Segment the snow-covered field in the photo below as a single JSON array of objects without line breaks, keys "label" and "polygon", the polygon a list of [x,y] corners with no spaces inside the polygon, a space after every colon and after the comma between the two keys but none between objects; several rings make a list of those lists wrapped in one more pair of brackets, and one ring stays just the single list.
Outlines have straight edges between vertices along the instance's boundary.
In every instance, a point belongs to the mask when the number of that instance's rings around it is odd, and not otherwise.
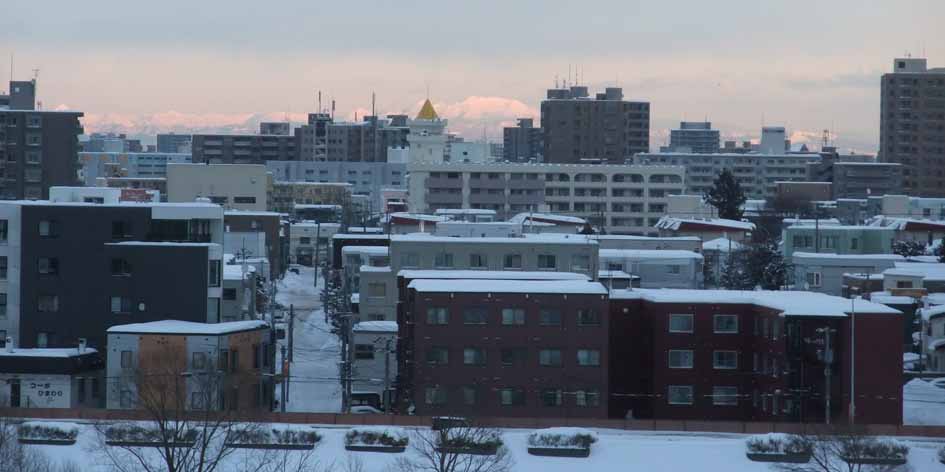
[{"label": "snow-covered field", "polygon": [[[676,472],[681,471],[714,471],[737,472],[767,471],[772,470],[767,464],[752,462],[745,458],[744,435],[724,434],[631,432],[601,429],[596,430],[599,440],[594,444],[589,458],[559,458],[531,456],[527,452],[527,437],[531,430],[515,429],[503,431],[503,439],[514,461],[513,472],[571,472],[581,469],[603,472],[627,470]],[[344,449],[344,436],[349,428],[338,426],[314,426],[323,439],[312,457],[322,465],[337,463],[339,472],[351,456],[363,462],[365,472],[387,472],[401,454],[388,454],[368,452],[349,452]],[[72,461],[82,466],[82,470],[88,472],[105,472],[108,468],[97,448],[98,443],[95,430],[89,425],[82,425],[77,444],[72,446],[34,446],[57,461]],[[910,446],[909,462],[914,472],[942,470],[943,466],[937,461],[936,452],[945,442],[941,440],[915,438],[903,440]],[[242,454],[259,453],[253,450],[238,450],[229,459],[234,464],[240,463]],[[233,465],[222,468],[224,472],[237,469]]]},{"label": "snow-covered field", "polygon": [[[314,269],[307,267],[299,267],[300,273],[287,272],[283,280],[279,281],[276,300],[286,307],[293,306],[295,311],[294,348],[293,362],[290,367],[289,400],[285,408],[290,412],[340,412],[342,399],[339,377],[340,346],[337,337],[330,333],[329,327],[325,322],[319,297],[323,282],[320,277],[317,290],[313,285]],[[276,399],[281,398],[281,390],[277,390]]]},{"label": "snow-covered field", "polygon": [[936,386],[924,380],[914,379],[906,384],[903,389],[903,422],[907,425],[945,425],[945,389]]}]

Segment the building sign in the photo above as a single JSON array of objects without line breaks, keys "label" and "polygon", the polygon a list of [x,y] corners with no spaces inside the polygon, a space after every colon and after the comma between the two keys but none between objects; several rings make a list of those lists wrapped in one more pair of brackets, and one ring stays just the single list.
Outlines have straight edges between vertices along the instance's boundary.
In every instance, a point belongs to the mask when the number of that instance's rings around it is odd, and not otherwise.
[{"label": "building sign", "polygon": [[122,188],[120,195],[120,201],[129,202],[149,202],[153,201],[152,192],[146,189]]},{"label": "building sign", "polygon": [[35,380],[27,377],[20,380],[21,392],[22,397],[20,403],[21,407],[34,408],[70,408],[70,402],[71,386],[68,376],[44,376]]}]

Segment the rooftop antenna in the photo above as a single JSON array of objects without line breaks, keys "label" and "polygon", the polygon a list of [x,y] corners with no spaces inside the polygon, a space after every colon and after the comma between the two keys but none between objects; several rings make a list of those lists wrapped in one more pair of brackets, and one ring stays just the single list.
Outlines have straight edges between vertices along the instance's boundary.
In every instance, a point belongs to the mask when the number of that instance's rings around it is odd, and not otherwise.
[{"label": "rooftop antenna", "polygon": [[317,92],[317,106],[316,111],[317,113],[321,113],[325,110],[322,109],[322,93],[319,89]]},{"label": "rooftop antenna", "polygon": [[571,64],[569,64],[568,67],[568,73],[567,86],[570,87],[571,83]]},{"label": "rooftop antenna", "polygon": [[376,99],[376,93],[372,91],[372,107],[371,112],[372,110],[372,116],[374,116],[376,117],[375,105]]},{"label": "rooftop antenna", "polygon": [[331,101],[331,117],[332,121],[334,120],[334,116],[336,107],[335,101],[333,98]]},{"label": "rooftop antenna", "polygon": [[15,57],[15,56],[13,52],[11,52],[10,55],[10,81],[11,83],[14,79]]}]

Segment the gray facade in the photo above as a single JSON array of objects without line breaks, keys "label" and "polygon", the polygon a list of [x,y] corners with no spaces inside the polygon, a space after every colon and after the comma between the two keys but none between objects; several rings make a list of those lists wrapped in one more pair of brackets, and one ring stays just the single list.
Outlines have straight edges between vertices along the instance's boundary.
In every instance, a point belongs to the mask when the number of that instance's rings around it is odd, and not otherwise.
[{"label": "gray facade", "polygon": [[391,126],[389,120],[384,120],[374,116],[365,116],[362,122],[355,123],[343,122],[327,124],[327,147],[325,160],[330,161],[359,162],[388,162],[388,147],[403,148],[407,146],[406,136],[409,132],[409,128]]},{"label": "gray facade", "polygon": [[880,274],[886,269],[894,267],[897,261],[901,262],[905,260],[902,256],[886,254],[842,255],[818,253],[795,253],[791,256],[794,269],[794,284],[796,289],[813,291],[830,295],[841,296],[845,295],[843,282],[844,274]]},{"label": "gray facade", "polygon": [[173,153],[190,152],[192,140],[192,135],[186,134],[180,134],[170,133],[168,134],[157,134],[157,140],[156,151],[160,153]]},{"label": "gray facade", "polygon": [[79,152],[79,161],[81,166],[80,177],[85,186],[97,186],[98,183],[96,179],[108,177],[154,178],[155,177],[162,178],[167,176],[167,164],[172,163],[191,163],[191,153],[169,153],[157,152],[151,153]]},{"label": "gray facade", "polygon": [[710,122],[681,122],[679,128],[670,130],[670,142],[669,146],[666,150],[672,152],[717,153],[720,148],[720,134],[718,130],[712,130]]},{"label": "gray facade", "polygon": [[270,160],[298,160],[297,140],[296,136],[272,135],[250,135],[194,134],[192,140],[192,159],[193,163],[262,164]]},{"label": "gray facade", "polygon": [[622,89],[614,87],[607,87],[604,93],[598,93],[593,99],[588,96],[587,86],[573,86],[568,89],[549,89],[546,100],[541,102],[541,128],[543,132],[543,160],[548,163],[578,163],[586,159],[620,164],[627,158],[635,154],[649,151],[650,103],[624,100]]},{"label": "gray facade", "polygon": [[928,69],[926,58],[896,58],[892,73],[883,74],[881,84],[880,161],[903,164],[903,185],[905,192],[912,196],[935,197],[945,197],[945,67]]},{"label": "gray facade", "polygon": [[384,188],[395,188],[406,189],[407,183],[407,165],[403,163],[371,162],[351,162],[339,161],[333,162],[267,161],[266,166],[268,171],[272,173],[275,181],[320,182],[348,182],[351,186],[352,195],[367,195],[372,202],[380,202],[381,195],[380,191]]},{"label": "gray facade", "polygon": [[0,109],[0,162],[4,163],[0,171],[0,199],[48,199],[50,186],[72,186],[77,184],[78,158],[79,145],[78,136],[84,132],[79,119],[84,114],[80,112],[66,112]]},{"label": "gray facade", "polygon": [[516,126],[503,128],[503,160],[510,162],[541,162],[543,150],[542,132],[542,128],[534,128],[533,118],[518,118]]},{"label": "gray facade", "polygon": [[621,271],[635,278],[639,277],[640,288],[656,288],[699,289],[703,288],[703,255],[692,251],[678,250],[637,250],[615,249],[601,249],[599,253],[600,261],[599,266],[601,271]]}]

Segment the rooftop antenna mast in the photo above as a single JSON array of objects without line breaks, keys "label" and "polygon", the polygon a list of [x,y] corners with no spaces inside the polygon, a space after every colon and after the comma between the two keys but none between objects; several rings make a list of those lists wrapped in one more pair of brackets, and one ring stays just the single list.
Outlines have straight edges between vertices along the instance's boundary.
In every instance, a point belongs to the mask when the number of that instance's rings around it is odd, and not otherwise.
[{"label": "rooftop antenna mast", "polygon": [[319,89],[317,92],[317,105],[316,112],[320,114],[321,113],[323,113],[322,104],[322,93]]}]

